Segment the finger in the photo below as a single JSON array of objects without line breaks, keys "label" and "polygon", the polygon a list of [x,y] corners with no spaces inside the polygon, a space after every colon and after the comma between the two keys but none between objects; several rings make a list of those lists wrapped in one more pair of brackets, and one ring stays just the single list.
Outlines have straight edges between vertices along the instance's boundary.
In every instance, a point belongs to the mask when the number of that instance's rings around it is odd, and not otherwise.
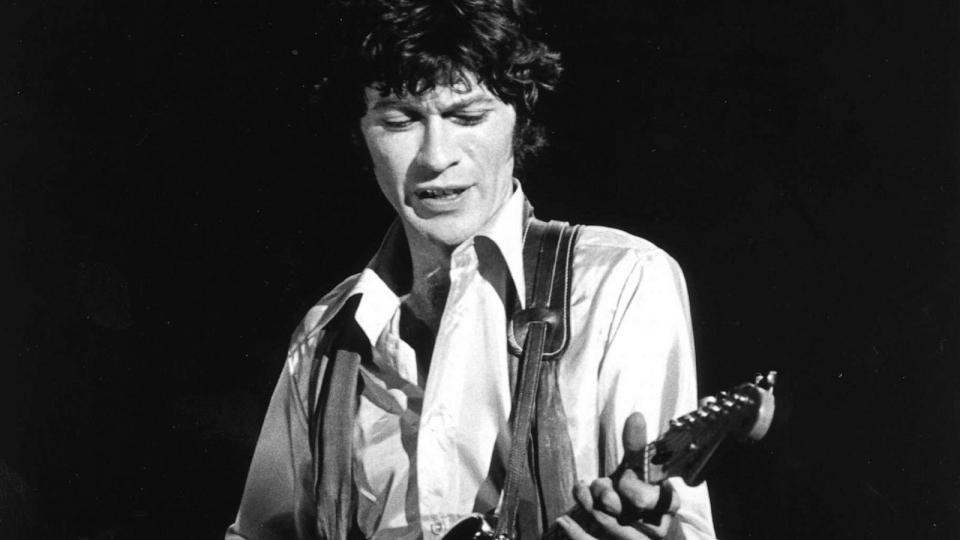
[{"label": "finger", "polygon": [[659,524],[655,525],[648,522],[641,522],[637,523],[637,528],[651,538],[657,539],[661,539],[665,538],[670,527],[673,516],[668,514],[661,517]]},{"label": "finger", "polygon": [[622,511],[622,505],[619,494],[615,491],[611,478],[604,477],[598,479],[591,483],[589,490],[593,500],[594,510],[600,510],[617,517]]},{"label": "finger", "polygon": [[596,540],[596,538],[585,531],[581,526],[568,516],[564,515],[557,519],[557,523],[565,533],[566,537],[572,540]]},{"label": "finger", "polygon": [[600,535],[605,539],[614,540],[649,540],[651,537],[634,525],[621,525],[616,518],[606,513],[596,510],[591,513],[594,519],[602,530],[604,534]]},{"label": "finger", "polygon": [[661,487],[644,482],[631,470],[626,470],[622,475],[617,483],[616,488],[624,502],[629,506],[639,511],[650,510],[654,508],[659,500]]},{"label": "finger", "polygon": [[587,511],[592,511],[594,504],[593,497],[589,488],[582,480],[574,486],[573,494],[577,503]]}]

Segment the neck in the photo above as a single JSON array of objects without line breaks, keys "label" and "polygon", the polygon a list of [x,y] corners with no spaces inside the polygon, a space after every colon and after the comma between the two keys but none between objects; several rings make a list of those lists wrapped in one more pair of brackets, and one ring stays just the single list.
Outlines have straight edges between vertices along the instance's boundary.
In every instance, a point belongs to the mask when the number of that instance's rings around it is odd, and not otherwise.
[{"label": "neck", "polygon": [[449,288],[449,272],[452,249],[435,245],[408,229],[407,236],[412,266],[412,280],[411,289],[405,302],[415,316],[430,328],[435,336],[437,331]]}]

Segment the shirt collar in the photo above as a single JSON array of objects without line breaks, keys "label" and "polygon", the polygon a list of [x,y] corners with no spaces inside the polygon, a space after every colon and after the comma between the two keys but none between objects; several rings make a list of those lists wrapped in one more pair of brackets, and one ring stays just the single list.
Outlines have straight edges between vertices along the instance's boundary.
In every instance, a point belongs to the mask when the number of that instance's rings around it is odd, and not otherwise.
[{"label": "shirt collar", "polygon": [[[412,265],[408,247],[401,223],[398,218],[389,228],[376,254],[359,276],[354,286],[345,298],[358,294],[362,295],[355,314],[355,320],[371,343],[375,343],[400,304],[400,296],[410,289]],[[523,307],[525,299],[525,286],[522,255],[523,241],[523,230],[528,205],[519,182],[514,181],[515,191],[490,222],[481,229],[474,238],[468,240],[454,250],[454,254],[472,248],[476,237],[483,237],[489,240],[499,249],[517,294],[517,299]]]},{"label": "shirt collar", "polygon": [[514,285],[520,305],[523,306],[525,301],[525,283],[523,269],[523,240],[524,226],[528,209],[528,204],[519,182],[514,181],[516,188],[514,192],[498,213],[477,235],[491,240],[498,248],[507,267],[511,279]]}]

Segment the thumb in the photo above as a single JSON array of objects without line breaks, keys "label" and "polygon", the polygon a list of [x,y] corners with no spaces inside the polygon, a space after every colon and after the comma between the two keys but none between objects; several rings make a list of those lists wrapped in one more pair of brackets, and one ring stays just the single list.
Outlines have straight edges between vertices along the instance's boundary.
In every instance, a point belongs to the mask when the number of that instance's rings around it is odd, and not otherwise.
[{"label": "thumb", "polygon": [[627,419],[624,425],[622,440],[625,454],[629,454],[643,451],[646,444],[646,423],[643,414],[639,412],[633,412]]}]

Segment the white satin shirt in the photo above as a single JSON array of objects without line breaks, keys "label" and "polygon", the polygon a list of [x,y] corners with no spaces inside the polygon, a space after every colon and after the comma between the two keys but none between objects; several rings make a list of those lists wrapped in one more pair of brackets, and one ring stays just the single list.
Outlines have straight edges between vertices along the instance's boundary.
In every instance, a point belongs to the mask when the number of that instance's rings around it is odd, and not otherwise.
[{"label": "white satin shirt", "polygon": [[[519,188],[486,228],[454,251],[449,272],[450,287],[427,374],[419,372],[415,351],[399,337],[399,309],[402,299],[391,289],[390,244],[399,235],[389,234],[373,264],[340,284],[309,312],[293,341],[287,363],[290,377],[295,377],[311,336],[328,323],[349,297],[362,295],[354,318],[373,346],[372,361],[361,366],[362,389],[354,435],[354,477],[359,492],[357,523],[368,539],[439,539],[460,517],[497,508],[509,443],[508,419],[511,405],[505,300],[511,286],[519,299],[525,298],[522,257],[523,192]],[[686,287],[680,268],[670,256],[650,242],[610,228],[584,226],[575,245],[571,289],[571,340],[559,366],[558,381],[573,449],[578,480],[589,482],[614,470],[623,455],[621,435],[626,417],[638,410],[646,419],[648,441],[654,441],[671,419],[697,408],[696,370]],[[310,455],[302,456],[303,405],[285,408],[298,419],[281,419],[276,442],[265,440],[273,430],[265,423],[247,488],[248,493],[297,493],[296,479],[279,481],[277,486],[250,486],[251,482],[271,482],[269,470],[300,470]],[[681,505],[667,538],[715,538],[706,483],[694,488],[673,480]],[[241,517],[260,512],[246,496],[236,523],[227,538],[256,538]]]},{"label": "white satin shirt", "polygon": [[[373,269],[368,268],[347,287],[363,294],[355,318],[374,346],[373,365],[360,368],[365,385],[358,412],[355,439],[355,479],[360,493],[358,519],[362,531],[371,538],[437,538],[462,516],[496,507],[503,478],[490,468],[502,468],[508,449],[496,440],[506,432],[511,405],[504,300],[509,286],[517,287],[517,298],[525,299],[522,257],[523,194],[519,188],[489,226],[453,252],[450,271],[450,288],[424,386],[414,350],[399,338],[400,300]],[[649,441],[653,441],[669,420],[696,408],[696,379],[687,295],[682,274],[674,259],[652,244],[614,229],[583,227],[575,246],[571,292],[571,343],[560,364],[559,385],[575,457],[577,477],[588,482],[613,470],[622,456],[621,431],[626,417],[639,410],[647,420]],[[674,538],[714,537],[706,488],[678,487],[683,504]]]}]

